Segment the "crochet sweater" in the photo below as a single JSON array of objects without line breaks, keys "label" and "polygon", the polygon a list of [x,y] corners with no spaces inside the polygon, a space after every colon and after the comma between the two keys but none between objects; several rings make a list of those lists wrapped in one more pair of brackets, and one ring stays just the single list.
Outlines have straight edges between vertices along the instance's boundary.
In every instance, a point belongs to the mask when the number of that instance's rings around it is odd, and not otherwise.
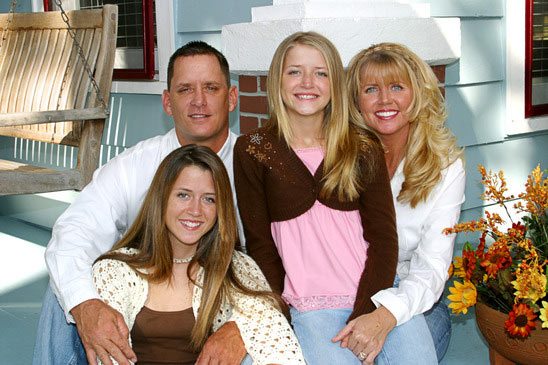
[{"label": "crochet sweater", "polygon": [[364,153],[360,157],[361,168],[367,159],[376,159],[376,170],[371,179],[363,184],[363,188],[358,199],[350,202],[341,202],[335,197],[323,198],[319,196],[322,185],[323,173],[323,161],[313,176],[292,149],[271,130],[266,128],[260,128],[248,134],[240,136],[234,148],[234,170],[237,199],[245,233],[247,250],[262,270],[274,291],[281,293],[283,289],[285,270],[271,234],[271,223],[295,218],[310,209],[316,200],[330,208],[343,211],[358,210],[362,221],[364,239],[369,242],[365,268],[360,279],[351,319],[376,309],[371,297],[380,290],[392,287],[395,275],[398,256],[397,236],[395,216],[388,174],[380,144],[374,150],[373,155]]},{"label": "crochet sweater", "polygon": [[[263,298],[250,296],[235,291],[231,293],[233,302],[223,301],[219,312],[215,318],[213,325],[213,331],[217,331],[226,321],[234,321],[237,325],[245,345],[246,350],[253,360],[253,364],[305,364],[299,344],[284,315]],[[124,262],[110,259],[104,259],[93,265],[93,280],[100,297],[108,304],[121,313],[130,331],[133,326],[137,315],[145,304],[148,294],[148,282]],[[235,274],[241,281],[244,286],[254,290],[270,290],[267,282],[257,265],[250,257],[235,250],[232,260]],[[194,316],[197,317],[201,299],[204,270],[200,268],[198,272],[193,292],[192,305]],[[120,251],[129,254],[137,253],[137,249],[121,249]]]}]

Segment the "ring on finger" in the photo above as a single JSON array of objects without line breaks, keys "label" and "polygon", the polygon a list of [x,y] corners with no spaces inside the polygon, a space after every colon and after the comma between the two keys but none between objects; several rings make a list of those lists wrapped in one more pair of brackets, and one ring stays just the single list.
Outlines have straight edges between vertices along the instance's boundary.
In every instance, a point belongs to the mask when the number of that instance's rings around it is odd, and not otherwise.
[{"label": "ring on finger", "polygon": [[367,354],[362,351],[362,353],[361,351],[358,355],[358,359],[361,361],[365,360],[365,359],[367,356]]}]

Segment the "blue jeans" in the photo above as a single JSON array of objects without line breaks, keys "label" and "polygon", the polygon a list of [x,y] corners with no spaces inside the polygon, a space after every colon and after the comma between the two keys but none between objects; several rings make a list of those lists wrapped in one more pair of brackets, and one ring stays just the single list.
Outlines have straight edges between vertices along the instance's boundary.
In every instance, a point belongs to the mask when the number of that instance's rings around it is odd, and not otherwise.
[{"label": "blue jeans", "polygon": [[435,345],[438,362],[441,360],[447,351],[449,344],[452,331],[451,326],[451,320],[449,310],[446,304],[441,299],[428,311],[424,313],[424,317],[428,326],[430,332]]},{"label": "blue jeans", "polygon": [[80,339],[75,325],[67,323],[64,312],[49,285],[45,292],[38,326],[32,364],[35,365],[56,365],[61,364],[74,365],[87,364],[86,354]]},{"label": "blue jeans", "polygon": [[[292,325],[303,351],[307,363],[315,365],[341,364],[360,365],[361,361],[348,349],[340,347],[340,343],[332,343],[331,339],[345,326],[348,318],[351,313],[351,309],[329,309],[300,312],[291,307]],[[382,350],[376,358],[375,363],[380,365],[391,364],[438,364],[435,346],[425,317],[421,314],[414,317],[407,322],[394,328],[388,335]],[[448,340],[447,331],[437,331],[444,334],[444,339]],[[446,343],[443,352],[448,348]],[[431,314],[430,319],[436,320]],[[432,312],[438,314],[438,310]]]}]

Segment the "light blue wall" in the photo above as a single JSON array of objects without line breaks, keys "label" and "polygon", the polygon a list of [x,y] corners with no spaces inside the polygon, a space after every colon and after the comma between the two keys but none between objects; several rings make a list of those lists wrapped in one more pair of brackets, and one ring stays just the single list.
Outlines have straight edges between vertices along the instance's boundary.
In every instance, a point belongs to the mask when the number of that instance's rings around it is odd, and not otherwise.
[{"label": "light blue wall", "polygon": [[[17,3],[15,10],[17,12],[28,12],[32,11],[32,9],[31,2],[27,0],[22,0]],[[10,8],[11,0],[3,0],[1,1],[0,2],[0,13],[5,13],[9,12]]]},{"label": "light blue wall", "polygon": [[176,30],[177,36],[176,45],[180,46],[192,40],[199,39],[208,42],[214,46],[220,48],[221,44],[221,40],[220,35],[222,26],[226,24],[249,22],[251,21],[251,7],[272,5],[272,0],[203,0],[199,1],[187,0],[175,1],[176,13],[180,15],[176,18]]}]

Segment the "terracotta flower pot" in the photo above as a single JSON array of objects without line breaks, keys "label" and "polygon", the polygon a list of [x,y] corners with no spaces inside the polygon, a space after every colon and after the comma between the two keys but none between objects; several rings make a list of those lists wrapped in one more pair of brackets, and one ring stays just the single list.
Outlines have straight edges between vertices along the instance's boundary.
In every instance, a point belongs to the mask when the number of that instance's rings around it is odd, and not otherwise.
[{"label": "terracotta flower pot", "polygon": [[485,338],[489,345],[490,361],[491,365],[504,365],[517,363],[531,365],[544,365],[548,364],[548,329],[541,329],[541,321],[535,321],[536,327],[531,333],[530,338],[522,339],[511,338],[505,330],[504,323],[508,315],[493,309],[484,304],[478,302],[476,305],[476,321],[481,332]]}]

